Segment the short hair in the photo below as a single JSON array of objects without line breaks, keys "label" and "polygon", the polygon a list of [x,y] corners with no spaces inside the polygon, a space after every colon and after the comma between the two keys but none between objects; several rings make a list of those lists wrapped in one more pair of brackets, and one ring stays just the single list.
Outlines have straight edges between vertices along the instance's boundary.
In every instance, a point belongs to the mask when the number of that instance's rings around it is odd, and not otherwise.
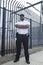
[{"label": "short hair", "polygon": [[21,14],[19,15],[24,17],[24,14]]}]

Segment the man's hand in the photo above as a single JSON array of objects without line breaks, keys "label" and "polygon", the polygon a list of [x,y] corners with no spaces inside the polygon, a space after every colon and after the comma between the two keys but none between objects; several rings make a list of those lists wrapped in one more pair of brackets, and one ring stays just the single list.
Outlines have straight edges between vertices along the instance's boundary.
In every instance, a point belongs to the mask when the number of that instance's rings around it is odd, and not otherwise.
[{"label": "man's hand", "polygon": [[17,24],[15,25],[17,29],[18,28],[25,29],[29,27],[28,23],[27,25],[21,25]]}]

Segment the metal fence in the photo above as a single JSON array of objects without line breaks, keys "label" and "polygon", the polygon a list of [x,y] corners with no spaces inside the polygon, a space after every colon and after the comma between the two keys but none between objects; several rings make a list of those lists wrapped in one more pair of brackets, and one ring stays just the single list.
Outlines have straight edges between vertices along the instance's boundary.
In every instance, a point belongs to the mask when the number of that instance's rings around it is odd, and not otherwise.
[{"label": "metal fence", "polygon": [[[41,29],[41,27],[40,27],[40,21],[39,22],[33,20],[29,17],[29,13],[27,13],[28,9],[26,9],[23,7],[22,8],[24,8],[24,9],[22,9],[20,8],[18,9],[17,6],[21,6],[19,2],[17,2],[16,0],[13,1],[13,0],[11,1],[11,0],[9,0],[7,1],[7,0],[3,0],[3,1],[1,1],[1,6],[0,6],[0,20],[1,22],[0,22],[0,51],[2,56],[4,56],[7,53],[7,54],[14,53],[16,49],[16,40],[15,39],[16,39],[16,28],[15,28],[15,22],[19,21],[19,15],[20,15],[20,13],[24,13],[26,17],[24,18],[30,22],[30,29],[29,29],[30,31],[29,32],[30,33],[30,38],[29,38],[29,48],[32,48],[34,46],[42,45],[43,43],[42,43],[43,37],[40,38],[40,36],[42,36],[43,33],[42,33],[42,31],[40,32]],[[4,5],[2,6],[2,4]],[[19,9],[21,9],[20,11]],[[18,12],[17,14],[16,12]],[[5,5],[5,4],[7,4]],[[23,10],[23,11],[22,11]],[[31,15],[30,15],[31,16]],[[29,18],[28,17],[29,17]],[[39,33],[40,32],[40,33]]]},{"label": "metal fence", "polygon": [[40,23],[36,22],[37,21],[32,21],[32,45],[34,46],[38,46],[39,44],[40,39],[39,41],[39,35]]}]

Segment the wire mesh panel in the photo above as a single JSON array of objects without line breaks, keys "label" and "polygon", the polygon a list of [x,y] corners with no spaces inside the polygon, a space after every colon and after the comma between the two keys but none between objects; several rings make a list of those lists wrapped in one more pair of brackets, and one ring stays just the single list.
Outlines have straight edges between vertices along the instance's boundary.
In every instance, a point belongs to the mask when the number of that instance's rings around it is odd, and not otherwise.
[{"label": "wire mesh panel", "polygon": [[39,37],[39,33],[40,23],[35,21],[32,21],[32,46],[38,46],[39,44],[39,40],[40,42]]}]

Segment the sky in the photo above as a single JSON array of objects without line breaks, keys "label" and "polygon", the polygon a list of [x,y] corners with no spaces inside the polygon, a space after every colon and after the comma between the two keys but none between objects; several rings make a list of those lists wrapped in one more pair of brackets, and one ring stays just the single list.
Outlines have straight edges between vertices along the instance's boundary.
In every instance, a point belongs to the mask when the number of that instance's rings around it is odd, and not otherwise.
[{"label": "sky", "polygon": [[[29,6],[31,6],[25,2],[28,2],[32,4],[36,3],[42,0],[16,0],[18,1],[24,5],[26,6],[24,7]],[[31,7],[32,8],[28,8],[40,16],[40,12],[37,11],[33,8]],[[40,11],[41,7],[40,9],[41,5],[39,4],[33,7],[37,8],[39,11]]]}]

